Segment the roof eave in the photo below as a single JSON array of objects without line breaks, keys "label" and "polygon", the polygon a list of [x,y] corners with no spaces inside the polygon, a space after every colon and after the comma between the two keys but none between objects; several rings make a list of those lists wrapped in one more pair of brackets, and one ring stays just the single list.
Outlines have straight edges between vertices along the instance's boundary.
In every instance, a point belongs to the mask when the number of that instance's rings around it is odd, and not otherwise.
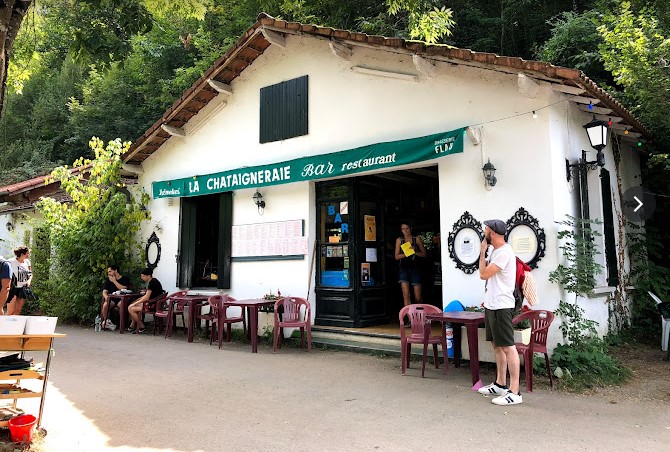
[{"label": "roof eave", "polygon": [[[648,141],[652,140],[652,133],[613,97],[599,87],[580,70],[555,66],[549,63],[525,60],[518,57],[509,57],[440,45],[428,45],[424,42],[368,35],[367,34],[279,20],[262,12],[257,20],[222,57],[217,60],[147,131],[135,141],[123,158],[124,163],[140,163],[164,144],[171,136],[160,127],[166,125],[180,128],[194,116],[208,103],[219,94],[209,86],[208,81],[227,71],[229,65],[236,64],[236,58],[249,47],[254,51],[254,58],[243,58],[243,67],[240,73],[255,61],[271,43],[261,36],[264,29],[280,33],[315,36],[352,45],[362,45],[448,61],[458,64],[467,64],[514,73],[524,73],[552,83],[558,83],[582,88],[591,96],[600,100],[602,104],[622,118]],[[264,39],[264,48],[260,49],[254,48],[252,44],[257,39]],[[209,100],[196,100],[197,96],[204,92]],[[192,101],[199,105],[188,109],[186,108]],[[149,147],[155,148],[144,152],[141,159],[139,153]],[[236,71],[232,71],[233,79],[240,75]],[[177,117],[186,110],[182,117]]]}]

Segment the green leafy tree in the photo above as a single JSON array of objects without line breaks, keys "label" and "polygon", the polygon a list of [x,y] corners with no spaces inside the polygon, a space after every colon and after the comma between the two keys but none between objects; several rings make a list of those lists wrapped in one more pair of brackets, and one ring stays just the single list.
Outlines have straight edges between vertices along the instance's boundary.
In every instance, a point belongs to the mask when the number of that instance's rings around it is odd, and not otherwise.
[{"label": "green leafy tree", "polygon": [[606,69],[611,72],[617,85],[622,87],[627,105],[646,124],[653,128],[657,140],[665,144],[670,143],[670,118],[667,113],[670,102],[670,72],[667,65],[670,60],[670,38],[659,25],[658,19],[653,10],[644,8],[636,13],[629,2],[624,1],[618,9],[603,17],[603,24],[597,28],[604,41],[599,47]]},{"label": "green leafy tree", "polygon": [[633,302],[633,324],[654,331],[659,323],[654,303],[647,297],[646,290],[651,290],[662,295],[668,295],[667,283],[670,279],[670,258],[666,245],[670,239],[667,223],[670,216],[670,160],[667,149],[670,144],[670,118],[667,113],[670,108],[670,72],[668,68],[670,57],[670,14],[668,2],[616,1],[611,12],[603,16],[602,24],[598,29],[603,41],[599,47],[606,68],[612,73],[615,82],[621,91],[619,97],[628,109],[634,112],[653,133],[654,142],[642,149],[653,154],[643,158],[642,176],[646,187],[656,194],[656,212],[645,224],[646,233],[637,241],[637,247],[633,248],[633,257],[637,258],[633,268],[634,284],[637,290]]},{"label": "green leafy tree", "polygon": [[408,18],[408,26],[409,34],[411,38],[424,40],[428,43],[435,43],[445,36],[453,34],[451,30],[455,24],[452,10],[443,6],[439,6],[440,2],[429,0],[386,0],[390,15],[394,16],[403,13],[407,14]]},{"label": "green leafy tree", "polygon": [[136,238],[142,221],[149,219],[149,214],[143,207],[148,201],[148,195],[141,192],[139,201],[129,196],[120,176],[121,159],[120,155],[128,149],[130,143],[122,143],[118,140],[110,141],[105,148],[101,140],[94,138],[89,142],[95,156],[94,160],[80,159],[74,163],[73,168],[59,167],[52,174],[53,180],[58,182],[73,201],[59,202],[50,198],[43,198],[36,206],[44,218],[43,229],[47,231],[52,252],[48,289],[45,293],[41,293],[42,305],[48,312],[65,318],[84,322],[92,319],[99,308],[100,287],[105,270],[110,263],[117,263],[126,269],[138,269],[139,246]]},{"label": "green leafy tree", "polygon": [[611,84],[613,80],[610,72],[605,70],[602,56],[598,48],[603,44],[603,38],[598,31],[601,15],[598,11],[593,10],[579,14],[571,11],[562,13],[550,20],[549,24],[552,28],[552,35],[537,51],[536,56],[539,60],[550,62],[556,65],[574,68],[582,71],[598,83],[604,83]]}]

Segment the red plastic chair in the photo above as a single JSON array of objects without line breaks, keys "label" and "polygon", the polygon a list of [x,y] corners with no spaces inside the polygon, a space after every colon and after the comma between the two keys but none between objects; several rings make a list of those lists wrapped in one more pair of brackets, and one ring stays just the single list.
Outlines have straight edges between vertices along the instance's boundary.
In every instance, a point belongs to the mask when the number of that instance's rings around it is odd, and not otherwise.
[{"label": "red plastic chair", "polygon": [[142,309],[141,313],[143,323],[146,314],[150,314],[155,317],[156,310],[156,306],[166,301],[167,297],[167,292],[164,292],[159,295],[142,303]]},{"label": "red plastic chair", "polygon": [[246,320],[244,311],[243,309],[240,316],[231,317],[227,316],[227,311],[228,307],[224,306],[225,301],[230,300],[235,302],[235,298],[225,295],[209,296],[207,303],[210,307],[210,314],[200,314],[201,318],[207,317],[212,323],[210,338],[210,345],[212,344],[216,331],[218,338],[218,346],[221,350],[224,326],[226,326],[226,336],[227,342],[231,342],[231,328],[232,323],[237,323],[242,322],[244,334],[246,337]]},{"label": "red plastic chair", "polygon": [[[424,344],[425,336],[425,328],[430,326],[426,325],[425,314],[441,314],[441,310],[434,306],[426,304],[413,304],[404,307],[400,310],[399,315],[401,342],[402,375],[405,375],[406,369],[410,367],[410,362],[411,344]],[[439,336],[429,336],[428,343],[433,345],[433,350],[435,367],[439,368],[438,348],[437,345],[441,343],[443,357],[445,357],[445,374],[448,374],[448,366],[446,338],[440,334]],[[405,315],[409,317],[411,325],[411,334],[407,336],[404,324]],[[425,361],[422,361],[422,378],[424,374]]]},{"label": "red plastic chair", "polygon": [[[209,303],[205,302],[198,305],[194,317],[195,321],[195,325],[200,326],[203,319],[205,322],[205,330],[209,331],[210,326],[210,322],[213,324],[217,321],[218,317],[218,310]],[[209,310],[203,313],[203,308],[209,306]],[[223,296],[229,299],[234,299],[225,295]],[[246,330],[246,326],[244,325],[244,326]],[[244,315],[244,312],[241,314]]]},{"label": "red plastic chair", "polygon": [[155,335],[157,330],[160,333],[161,326],[165,320],[165,338],[168,338],[168,331],[171,335],[172,326],[176,321],[176,316],[181,314],[182,320],[182,324],[185,325],[185,322],[183,309],[175,311],[171,298],[174,296],[181,296],[186,295],[187,291],[181,291],[170,294],[166,298],[166,299],[157,304],[155,313],[154,314],[154,325],[153,334]]},{"label": "red plastic chair", "polygon": [[528,345],[517,343],[515,345],[519,354],[524,357],[524,366],[526,377],[526,383],[528,392],[532,392],[533,372],[533,357],[535,353],[543,353],[545,358],[546,368],[549,375],[550,385],[553,389],[553,379],[546,345],[548,334],[548,330],[554,318],[553,312],[546,310],[529,310],[515,317],[512,321],[515,325],[524,320],[529,320],[531,325],[531,334],[530,341]]},{"label": "red plastic chair", "polygon": [[[277,352],[277,348],[281,348],[283,340],[283,328],[300,328],[301,338],[300,347],[304,347],[304,332],[307,331],[307,349],[311,352],[312,342],[310,305],[308,301],[302,298],[294,297],[286,297],[276,301],[274,308],[274,331],[273,352]],[[305,306],[304,315],[304,320],[301,320],[301,307]],[[280,307],[282,310],[280,320]]]}]

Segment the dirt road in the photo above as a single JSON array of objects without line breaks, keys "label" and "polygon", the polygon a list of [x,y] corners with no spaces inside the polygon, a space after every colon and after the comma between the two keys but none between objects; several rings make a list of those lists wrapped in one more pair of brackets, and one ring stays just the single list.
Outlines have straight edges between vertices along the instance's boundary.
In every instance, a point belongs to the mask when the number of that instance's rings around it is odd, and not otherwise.
[{"label": "dirt road", "polygon": [[49,432],[43,443],[46,451],[185,451],[290,450],[294,451],[427,450],[670,450],[670,405],[661,401],[612,400],[610,395],[579,396],[540,389],[524,395],[523,405],[502,408],[491,404],[489,399],[470,390],[469,370],[451,368],[447,379],[442,372],[431,368],[423,380],[415,364],[405,377],[400,375],[399,360],[332,351],[285,349],[274,355],[269,347],[261,345],[258,354],[251,354],[249,345],[240,343],[224,344],[223,351],[204,343],[188,343],[181,337],[169,340],[149,335],[137,336],[67,327],[58,329],[69,336],[57,341],[43,425]]}]

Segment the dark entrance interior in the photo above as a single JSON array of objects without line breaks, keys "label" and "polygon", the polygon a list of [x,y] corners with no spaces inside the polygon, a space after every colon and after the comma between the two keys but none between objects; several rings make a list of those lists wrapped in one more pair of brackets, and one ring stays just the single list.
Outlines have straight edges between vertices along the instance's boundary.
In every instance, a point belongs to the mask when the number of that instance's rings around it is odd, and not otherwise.
[{"label": "dark entrance interior", "polygon": [[[422,261],[423,273],[423,281],[422,288],[423,302],[442,308],[441,271],[439,201],[439,192],[437,166],[428,168],[402,172],[385,174],[371,177],[386,181],[390,186],[385,191],[385,234],[389,248],[386,258],[386,279],[389,283],[388,300],[388,307],[391,312],[396,314],[403,306],[402,294],[397,281],[398,264],[394,257],[395,240],[401,236],[401,224],[408,223],[412,226],[414,236],[420,235],[427,250],[427,257]],[[415,301],[412,293],[412,303]]]},{"label": "dark entrance interior", "polygon": [[218,195],[209,195],[196,198],[196,224],[194,264],[192,279],[196,287],[216,287],[218,278],[218,245],[219,233],[218,229],[219,207],[219,202]]},{"label": "dark entrance interior", "polygon": [[423,302],[442,307],[441,296],[439,194],[437,166],[385,173],[342,180],[317,183],[317,294],[316,325],[359,327],[378,325],[397,320],[397,314],[403,304],[401,291],[397,281],[398,265],[394,258],[395,240],[401,235],[400,225],[407,222],[413,226],[413,233],[425,238],[428,255],[423,262]]},{"label": "dark entrance interior", "polygon": [[186,198],[182,198],[181,204],[178,280],[179,287],[192,287],[205,288],[209,287],[224,288],[230,288],[231,231],[232,223],[232,196],[230,192],[225,193]]}]

